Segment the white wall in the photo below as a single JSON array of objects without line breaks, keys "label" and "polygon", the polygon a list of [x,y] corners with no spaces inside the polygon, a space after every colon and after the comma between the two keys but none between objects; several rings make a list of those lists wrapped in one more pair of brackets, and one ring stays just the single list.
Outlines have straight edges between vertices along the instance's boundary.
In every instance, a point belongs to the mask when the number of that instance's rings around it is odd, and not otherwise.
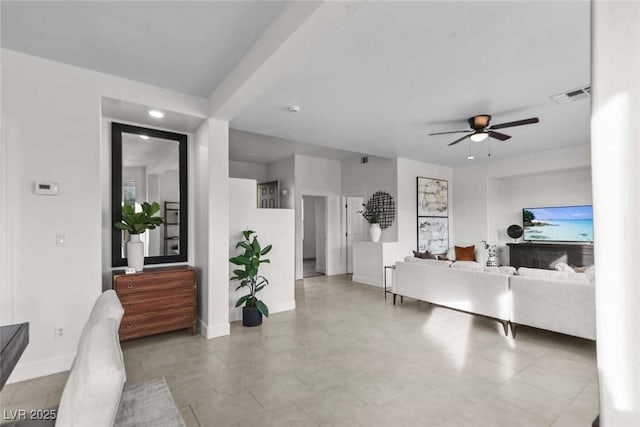
[{"label": "white wall", "polygon": [[229,177],[232,178],[253,179],[260,183],[267,181],[267,165],[258,163],[238,161],[233,161],[229,160]]},{"label": "white wall", "polygon": [[[109,155],[108,142],[102,143],[101,118],[101,97],[105,96],[204,118],[208,107],[206,100],[2,49],[2,128],[6,135],[7,156],[11,159],[7,172],[7,186],[13,190],[7,196],[7,205],[11,207],[11,234],[8,244],[12,249],[10,275],[3,283],[2,295],[12,295],[12,322],[30,321],[31,341],[12,376],[12,382],[68,369],[74,356],[81,329],[95,300],[101,291],[103,238],[102,227],[110,228],[110,213],[102,202],[108,199],[108,186],[103,186],[102,177],[108,174]],[[33,192],[34,180],[57,181],[61,187],[58,197],[35,196]],[[55,233],[65,233],[67,243],[63,248],[55,245]],[[53,327],[65,327],[65,337],[54,339]],[[223,242],[226,251],[226,238]]]},{"label": "white wall", "polygon": [[341,166],[339,161],[325,159],[302,155],[295,155],[295,201],[296,223],[296,279],[302,278],[302,223],[301,208],[303,195],[320,196],[326,196],[327,227],[326,240],[327,253],[326,266],[326,275],[340,274],[346,272],[346,260],[342,243],[340,228],[341,208],[340,198],[341,188]]},{"label": "white wall", "polygon": [[316,197],[311,196],[303,197],[303,259],[316,258]]},{"label": "white wall", "polygon": [[397,217],[398,229],[398,242],[396,256],[396,260],[401,260],[417,248],[417,177],[435,178],[448,181],[449,211],[449,239],[450,243],[454,241],[454,225],[453,218],[455,210],[452,201],[452,196],[457,190],[457,185],[454,185],[453,168],[406,159],[397,158],[397,195],[398,213]]},{"label": "white wall", "polygon": [[638,261],[640,257],[640,224],[637,217],[640,207],[640,170],[638,164],[640,157],[640,79],[640,56],[638,52],[640,37],[640,2],[627,2],[593,1],[593,48],[592,73],[593,82],[592,135],[596,281],[597,355],[600,394],[600,425],[604,427],[640,426],[640,309],[640,288],[638,284]]},{"label": "white wall", "polygon": [[[504,248],[506,244],[514,241],[506,233],[507,227],[512,224],[522,225],[522,208],[534,207],[580,205],[592,204],[591,171],[587,168],[581,168],[576,170],[547,173],[496,179],[489,179],[489,198],[492,202],[488,206],[488,238],[490,243],[496,243]],[[501,260],[504,265],[509,263],[508,250],[503,250],[501,254]]]},{"label": "white wall", "polygon": [[[590,198],[588,194],[590,185],[584,172],[590,165],[590,154],[588,145],[538,153],[506,159],[479,163],[454,169],[455,191],[449,193],[453,195],[455,235],[452,245],[478,245],[483,239],[493,243],[499,240],[506,227],[513,223],[517,223],[517,212],[512,212],[516,203],[537,204],[547,198],[552,205],[555,200],[560,204],[573,204],[580,201],[589,202]],[[518,197],[513,202],[505,201],[505,195],[500,192],[504,189],[510,192],[512,197]],[[520,184],[533,186],[538,188],[521,189],[525,194],[515,195]],[[555,178],[569,181],[564,183],[553,182]],[[567,203],[559,203],[564,197]],[[562,187],[562,191],[554,189]],[[535,185],[536,180],[541,185]]]},{"label": "white wall", "polygon": [[[390,194],[397,203],[397,163],[395,159],[386,159],[372,156],[368,156],[368,162],[364,164],[360,163],[360,157],[341,160],[342,196],[363,196],[366,202],[377,191],[384,191]],[[381,241],[386,242],[390,242],[397,241],[398,237],[397,220],[390,227],[384,230],[381,237]]]},{"label": "white wall", "polygon": [[[274,162],[267,164],[267,175],[265,180],[268,181],[278,180],[280,188],[280,208],[293,209],[295,204],[295,160],[293,156]],[[286,195],[282,194],[283,190],[287,191]]]},{"label": "white wall", "polygon": [[[261,264],[259,275],[265,276],[269,281],[269,285],[257,295],[268,306],[270,314],[295,309],[295,301],[294,288],[295,283],[294,270],[294,211],[289,209],[257,209],[255,202],[256,198],[257,184],[256,180],[234,179],[229,179],[229,246],[228,251],[229,257],[235,256],[241,253],[240,249],[235,248],[236,243],[243,239],[242,231],[249,229],[256,231],[262,247],[272,244],[273,248],[266,258],[270,259],[270,263]],[[235,308],[235,303],[240,296],[248,294],[246,289],[235,291],[239,281],[229,281],[229,321],[236,321],[242,319],[242,312],[241,307]],[[228,273],[230,278],[233,270],[239,268],[228,262]]]}]

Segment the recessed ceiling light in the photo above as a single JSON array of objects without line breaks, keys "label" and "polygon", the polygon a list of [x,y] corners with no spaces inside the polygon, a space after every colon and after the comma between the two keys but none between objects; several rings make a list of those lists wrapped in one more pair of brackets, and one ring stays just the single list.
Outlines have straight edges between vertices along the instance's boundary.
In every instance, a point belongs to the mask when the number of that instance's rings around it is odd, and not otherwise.
[{"label": "recessed ceiling light", "polygon": [[151,117],[161,119],[159,118],[163,118],[165,115],[165,113],[161,111],[157,110],[149,110],[148,113]]},{"label": "recessed ceiling light", "polygon": [[471,155],[466,158],[469,160],[473,160],[474,158],[475,157]]},{"label": "recessed ceiling light", "polygon": [[300,107],[298,106],[291,106],[287,108],[287,111],[291,113],[298,113],[300,111]]},{"label": "recessed ceiling light", "polygon": [[144,140],[148,140],[149,138],[149,136],[145,135],[139,135],[140,138]]}]

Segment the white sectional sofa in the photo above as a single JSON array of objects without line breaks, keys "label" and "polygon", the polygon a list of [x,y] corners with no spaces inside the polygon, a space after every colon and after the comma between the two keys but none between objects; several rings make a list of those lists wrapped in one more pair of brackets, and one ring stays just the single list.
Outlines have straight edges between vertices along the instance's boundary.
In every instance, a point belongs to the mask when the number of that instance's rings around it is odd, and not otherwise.
[{"label": "white sectional sofa", "polygon": [[450,267],[450,262],[444,261],[417,259],[412,260],[413,257],[407,257],[405,262],[396,262],[395,278],[392,288],[394,295],[394,304],[396,295],[405,296],[458,310],[493,318],[501,322],[506,334],[508,333],[507,325],[511,314],[511,305],[509,287],[509,275]]},{"label": "white sectional sofa", "polygon": [[595,340],[595,287],[592,274],[579,274],[547,270],[521,268],[516,275],[513,267],[488,268],[479,263],[452,263],[447,261],[427,260],[407,257],[404,262],[397,262],[392,290],[395,304],[397,295],[413,298],[438,305],[495,319],[501,322],[507,335],[507,325],[511,324],[511,331],[515,338],[517,325],[524,325],[589,339]]},{"label": "white sectional sofa", "polygon": [[595,309],[595,285],[587,276],[573,275],[564,275],[560,272],[549,270],[543,270],[532,276],[527,275],[531,269],[520,268],[519,275],[510,278],[510,285],[513,307],[511,319],[511,328],[512,334],[515,338],[517,325],[525,325],[593,340],[596,340]]}]

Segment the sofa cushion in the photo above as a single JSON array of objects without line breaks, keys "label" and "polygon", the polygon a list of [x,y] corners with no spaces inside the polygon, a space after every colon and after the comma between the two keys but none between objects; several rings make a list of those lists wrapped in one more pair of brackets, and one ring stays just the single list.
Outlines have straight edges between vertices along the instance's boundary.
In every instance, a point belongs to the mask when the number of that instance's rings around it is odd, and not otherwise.
[{"label": "sofa cushion", "polygon": [[433,259],[426,259],[418,258],[411,256],[407,256],[404,261],[410,263],[423,264],[428,265],[432,265],[442,267],[448,267],[451,263],[452,262]]},{"label": "sofa cushion", "polygon": [[57,416],[56,426],[63,427],[108,427],[113,426],[126,376],[123,358],[118,336],[119,322],[113,319],[105,318],[97,321],[87,330],[84,339],[79,345],[78,352],[61,398]]},{"label": "sofa cushion", "polygon": [[455,246],[455,257],[456,261],[476,261],[475,250],[475,246],[471,246],[465,247]]},{"label": "sofa cushion", "polygon": [[558,280],[563,280],[568,278],[568,273],[554,270],[540,269],[534,268],[520,267],[517,271],[518,275],[528,277],[535,277],[547,279]]},{"label": "sofa cushion", "polygon": [[115,291],[113,290],[107,290],[98,297],[93,307],[89,317],[83,328],[80,339],[80,343],[83,341],[86,334],[96,323],[103,319],[111,318],[115,320],[119,328],[119,326],[124,313],[124,310]]},{"label": "sofa cushion", "polygon": [[595,267],[593,264],[585,269],[584,273],[590,283],[595,283]]},{"label": "sofa cushion", "polygon": [[483,271],[487,272],[494,273],[509,275],[515,275],[516,273],[516,268],[511,266],[501,266],[497,267],[484,267]]},{"label": "sofa cushion", "polygon": [[483,271],[485,267],[481,264],[477,262],[473,261],[456,261],[451,264],[451,268],[462,269],[462,270]]},{"label": "sofa cushion", "polygon": [[555,270],[562,272],[566,272],[567,273],[572,274],[576,273],[576,270],[572,267],[566,263],[562,262],[560,262],[555,265]]},{"label": "sofa cushion", "polygon": [[436,259],[436,256],[430,253],[432,252],[428,251],[422,252],[417,251],[413,251],[413,253],[414,257],[422,259]]}]

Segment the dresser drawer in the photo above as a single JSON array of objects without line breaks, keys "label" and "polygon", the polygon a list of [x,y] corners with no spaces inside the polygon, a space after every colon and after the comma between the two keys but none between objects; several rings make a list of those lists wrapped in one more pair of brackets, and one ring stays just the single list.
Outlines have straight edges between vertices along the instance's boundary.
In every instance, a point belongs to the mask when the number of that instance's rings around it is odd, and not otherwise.
[{"label": "dresser drawer", "polygon": [[125,276],[118,276],[115,280],[114,286],[117,293],[120,296],[128,294],[166,289],[173,289],[183,287],[195,286],[195,275],[193,271],[186,270],[173,272],[169,274],[165,273],[156,273]]},{"label": "dresser drawer", "polygon": [[125,311],[125,316],[131,314],[142,313],[150,311],[172,308],[177,308],[185,306],[191,306],[195,305],[195,287],[182,288],[169,289],[156,292],[141,292],[122,295],[120,298],[121,303]]},{"label": "dresser drawer", "polygon": [[195,321],[195,306],[170,309],[158,311],[153,311],[137,314],[125,315],[122,320],[119,329],[121,336],[142,330],[153,329],[170,325],[175,325],[188,323],[189,324]]}]

